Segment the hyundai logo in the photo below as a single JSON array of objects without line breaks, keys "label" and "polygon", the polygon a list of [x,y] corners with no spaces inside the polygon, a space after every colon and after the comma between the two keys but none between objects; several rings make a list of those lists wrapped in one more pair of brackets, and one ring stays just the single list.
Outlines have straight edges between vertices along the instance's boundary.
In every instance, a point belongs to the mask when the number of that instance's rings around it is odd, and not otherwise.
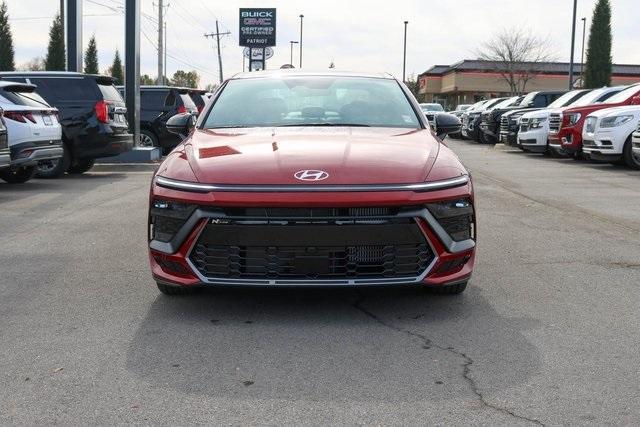
[{"label": "hyundai logo", "polygon": [[330,175],[326,172],[321,170],[302,170],[295,173],[294,176],[296,179],[304,181],[319,181],[327,179]]}]

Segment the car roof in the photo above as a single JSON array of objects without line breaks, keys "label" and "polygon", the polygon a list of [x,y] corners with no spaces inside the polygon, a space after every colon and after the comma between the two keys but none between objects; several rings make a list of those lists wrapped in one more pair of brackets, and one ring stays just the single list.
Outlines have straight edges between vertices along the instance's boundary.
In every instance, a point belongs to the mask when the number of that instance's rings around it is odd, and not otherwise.
[{"label": "car roof", "polygon": [[99,74],[87,74],[78,72],[58,71],[4,71],[0,72],[0,76],[45,76],[68,77],[84,77],[84,76],[100,78],[105,79],[113,79],[111,76]]},{"label": "car roof", "polygon": [[12,87],[15,88],[27,88],[32,90],[36,88],[38,86],[31,84],[24,83],[9,81],[4,81],[0,80],[0,88]]},{"label": "car roof", "polygon": [[340,71],[332,70],[320,70],[316,71],[310,70],[288,69],[278,69],[276,70],[272,70],[248,72],[238,73],[231,78],[232,80],[239,79],[264,78],[274,78],[300,76],[322,76],[345,77],[361,77],[365,78],[396,79],[389,73],[361,72]]}]

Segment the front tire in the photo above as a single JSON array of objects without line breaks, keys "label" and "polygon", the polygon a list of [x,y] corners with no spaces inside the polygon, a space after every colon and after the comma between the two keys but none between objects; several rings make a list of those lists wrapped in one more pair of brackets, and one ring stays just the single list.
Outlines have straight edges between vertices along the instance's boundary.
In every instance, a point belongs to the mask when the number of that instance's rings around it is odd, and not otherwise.
[{"label": "front tire", "polygon": [[430,293],[442,295],[455,295],[460,294],[464,292],[467,286],[468,282],[464,282],[451,285],[439,286],[429,287],[428,289]]},{"label": "front tire", "polygon": [[88,171],[93,167],[95,163],[95,159],[81,159],[83,160],[78,160],[66,170],[70,174],[80,174],[84,173]]},{"label": "front tire", "polygon": [[171,296],[188,295],[193,294],[197,289],[190,287],[185,287],[177,285],[169,285],[158,282],[156,282],[159,291],[165,295]]},{"label": "front tire", "polygon": [[12,184],[21,184],[26,182],[30,180],[34,175],[36,170],[36,166],[30,166],[28,167],[21,167],[17,169],[12,169],[4,170],[0,172],[0,178],[6,182]]},{"label": "front tire", "polygon": [[63,144],[63,157],[55,160],[47,160],[39,162],[36,168],[36,177],[43,179],[55,179],[61,177],[67,170],[71,162],[70,154],[65,144]]},{"label": "front tire", "polygon": [[640,170],[640,156],[633,153],[631,137],[630,135],[625,144],[623,150],[623,155],[624,161],[628,167],[636,170]]},{"label": "front tire", "polygon": [[152,132],[146,129],[141,129],[138,144],[141,147],[158,147],[158,139],[156,135]]}]

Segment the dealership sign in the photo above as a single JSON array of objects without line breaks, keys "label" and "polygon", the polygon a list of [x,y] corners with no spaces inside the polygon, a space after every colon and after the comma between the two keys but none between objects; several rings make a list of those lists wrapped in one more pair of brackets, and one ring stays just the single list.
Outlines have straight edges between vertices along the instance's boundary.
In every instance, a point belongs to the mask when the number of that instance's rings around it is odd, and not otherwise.
[{"label": "dealership sign", "polygon": [[246,47],[243,51],[244,57],[253,60],[268,60],[273,56],[274,52],[270,46],[265,49],[261,48],[250,48]]},{"label": "dealership sign", "polygon": [[239,36],[239,42],[240,46],[259,48],[272,46],[276,45],[276,8],[240,8]]}]

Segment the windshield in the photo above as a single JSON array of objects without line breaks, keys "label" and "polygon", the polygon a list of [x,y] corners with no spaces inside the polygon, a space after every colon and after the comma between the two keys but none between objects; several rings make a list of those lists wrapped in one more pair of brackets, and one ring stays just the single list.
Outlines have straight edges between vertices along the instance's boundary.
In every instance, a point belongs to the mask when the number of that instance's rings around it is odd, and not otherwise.
[{"label": "windshield", "polygon": [[521,106],[528,106],[534,99],[538,92],[532,92],[528,94],[527,94],[518,105]]},{"label": "windshield", "polygon": [[208,114],[203,128],[261,127],[284,126],[359,126],[421,128],[420,123],[409,101],[396,80],[375,78],[323,76],[292,76],[273,78],[253,78],[230,80],[224,88]]},{"label": "windshield", "polygon": [[26,106],[33,107],[43,107],[50,108],[50,106],[40,95],[35,92],[26,92],[6,90],[0,90],[0,95],[9,102],[16,105]]},{"label": "windshield", "polygon": [[575,91],[568,92],[561,96],[545,108],[550,109],[563,107],[567,105],[578,97],[584,96],[587,91],[583,90],[573,90]]},{"label": "windshield", "polygon": [[98,86],[103,96],[104,100],[111,101],[124,102],[122,97],[120,93],[116,87],[110,84],[100,84],[99,82]]},{"label": "windshield", "polygon": [[[571,105],[571,107],[579,107],[589,105],[602,100],[603,96],[610,96],[618,92],[610,90],[612,88],[601,88],[592,91]],[[618,91],[623,90],[620,87]]]},{"label": "windshield", "polygon": [[626,101],[634,95],[640,92],[640,85],[633,85],[621,91],[615,95],[603,102],[606,104],[610,104],[621,103]]},{"label": "windshield", "polygon": [[422,111],[438,111],[443,112],[444,108],[439,104],[435,103],[423,104],[425,103],[419,105],[421,106]]},{"label": "windshield", "polygon": [[512,97],[491,106],[489,107],[499,109],[504,108],[510,106],[519,99],[521,99],[518,97]]}]

